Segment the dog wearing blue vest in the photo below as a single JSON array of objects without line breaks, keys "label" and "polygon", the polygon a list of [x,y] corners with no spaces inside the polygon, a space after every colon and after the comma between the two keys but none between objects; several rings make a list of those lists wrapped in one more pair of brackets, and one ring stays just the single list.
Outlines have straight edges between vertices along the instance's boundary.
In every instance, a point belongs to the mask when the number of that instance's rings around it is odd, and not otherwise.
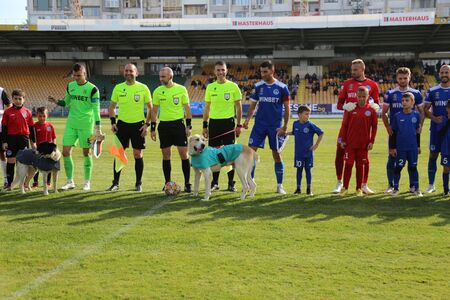
[{"label": "dog wearing blue vest", "polygon": [[231,165],[235,170],[241,182],[242,186],[241,200],[244,200],[249,191],[252,198],[256,191],[256,184],[251,175],[252,171],[258,160],[258,156],[256,152],[248,146],[237,144],[226,145],[218,149],[206,146],[205,138],[198,134],[190,137],[189,142],[189,153],[191,157],[191,165],[195,171],[194,192],[194,196],[198,196],[199,192],[200,177],[203,173],[205,184],[205,195],[202,201],[208,201],[211,194],[211,189],[212,173],[218,171],[224,166]]},{"label": "dog wearing blue vest", "polygon": [[17,162],[16,175],[11,185],[10,191],[11,190],[18,185],[22,193],[25,193],[26,189],[30,190],[30,181],[38,170],[42,176],[43,180],[43,189],[44,195],[48,195],[47,177],[50,172],[52,174],[53,186],[53,191],[57,193],[57,183],[58,173],[60,169],[60,163],[61,153],[57,148],[56,144],[48,142],[43,142],[38,145],[36,150],[28,149],[20,150],[16,157]]}]

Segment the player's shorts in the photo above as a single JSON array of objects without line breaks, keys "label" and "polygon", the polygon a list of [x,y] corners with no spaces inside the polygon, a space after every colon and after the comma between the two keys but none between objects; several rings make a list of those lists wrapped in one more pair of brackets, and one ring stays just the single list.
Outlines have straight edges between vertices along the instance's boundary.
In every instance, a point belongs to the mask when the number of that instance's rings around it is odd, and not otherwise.
[{"label": "player's shorts", "polygon": [[[224,134],[223,133],[231,131],[235,129],[235,121],[234,117],[227,119],[210,119],[209,124],[208,132],[209,138],[208,145],[214,147],[218,147],[224,145],[235,144],[235,133],[234,131],[222,136],[219,135]],[[216,136],[221,136],[217,138],[215,138]]]},{"label": "player's shorts", "polygon": [[352,164],[355,162],[358,164],[363,164],[367,162],[368,162],[368,151],[367,149],[359,148],[347,148],[345,149],[344,160],[348,163]]},{"label": "player's shorts", "polygon": [[296,158],[294,161],[294,167],[297,168],[311,168],[313,167],[313,163],[314,161],[313,156],[309,156],[311,157],[306,157],[298,159]]},{"label": "player's shorts", "polygon": [[25,149],[29,147],[29,140],[28,136],[22,135],[7,135],[6,140],[6,141],[8,145],[6,152],[6,157],[10,158],[12,157],[16,157],[17,154],[19,150]]},{"label": "player's shorts", "polygon": [[253,128],[250,136],[248,145],[253,147],[260,148],[264,148],[265,144],[265,140],[268,136],[270,149],[277,151],[277,142],[276,137],[277,133],[276,131],[277,127],[263,127],[257,124],[255,124]]},{"label": "player's shorts", "polygon": [[418,150],[416,149],[417,150],[412,150],[398,151],[397,149],[397,154],[396,158],[395,165],[399,167],[403,167],[407,164],[405,163],[408,162],[408,167],[417,167],[418,155]]},{"label": "player's shorts", "polygon": [[187,147],[187,143],[186,128],[183,119],[173,121],[160,121],[158,128],[158,132],[160,143],[160,147],[161,149],[173,146]]},{"label": "player's shorts", "polygon": [[117,130],[116,135],[119,140],[124,148],[128,148],[131,139],[131,144],[133,149],[145,149],[145,137],[142,138],[140,128],[144,125],[144,121],[133,123],[127,123],[120,120],[117,123],[118,132]]},{"label": "player's shorts", "polygon": [[79,143],[81,148],[90,148],[91,144],[89,140],[91,136],[93,133],[93,129],[75,129],[69,126],[66,126],[64,131],[63,140],[63,146],[76,146],[79,141]]},{"label": "player's shorts", "polygon": [[434,131],[430,131],[430,133],[429,148],[430,152],[439,153],[440,151],[443,139],[443,135],[442,137],[438,132]]},{"label": "player's shorts", "polygon": [[441,155],[441,165],[444,166],[450,167],[450,156],[446,155]]}]

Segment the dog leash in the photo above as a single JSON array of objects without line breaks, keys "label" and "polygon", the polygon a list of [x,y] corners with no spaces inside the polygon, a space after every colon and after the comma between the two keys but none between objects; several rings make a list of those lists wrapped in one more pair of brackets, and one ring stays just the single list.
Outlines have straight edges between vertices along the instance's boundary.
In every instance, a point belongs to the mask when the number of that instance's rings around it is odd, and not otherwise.
[{"label": "dog leash", "polygon": [[235,130],[237,129],[233,129],[233,130],[228,131],[219,135],[215,136],[211,138],[209,138],[209,141],[216,139],[223,136],[237,131]]}]

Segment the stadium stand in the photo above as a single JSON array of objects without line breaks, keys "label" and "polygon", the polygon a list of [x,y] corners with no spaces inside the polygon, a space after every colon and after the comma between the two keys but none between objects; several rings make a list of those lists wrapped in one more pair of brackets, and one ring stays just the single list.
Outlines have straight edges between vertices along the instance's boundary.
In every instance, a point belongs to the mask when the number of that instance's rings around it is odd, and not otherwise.
[{"label": "stadium stand", "polygon": [[19,66],[0,66],[0,82],[9,94],[15,89],[22,89],[26,94],[26,106],[30,108],[42,106],[47,106],[51,111],[54,107],[54,105],[49,103],[46,98],[50,95],[63,98],[68,81],[67,76],[71,66]]},{"label": "stadium stand", "polygon": [[[27,94],[27,106],[31,108],[45,105],[52,111],[55,107],[47,102],[47,96],[52,95],[63,98],[67,83],[71,80],[68,76],[69,65],[56,66],[14,65],[14,66],[0,66],[0,81],[9,93],[16,88],[22,88]],[[288,85],[293,103],[306,103],[329,104],[336,103],[342,82],[351,76],[348,61],[323,64],[323,74],[307,74],[302,78],[297,74],[291,74],[291,66],[280,64],[276,65],[277,78]],[[432,67],[411,61],[390,59],[385,61],[370,61],[366,63],[367,76],[379,82],[381,94],[395,86],[395,79],[393,75],[399,66],[409,66],[412,71],[412,86],[424,92],[437,83],[435,66]],[[214,80],[214,64],[205,64],[190,78],[175,76],[174,81],[185,86],[188,90],[191,101],[204,101],[206,86]],[[228,68],[228,79],[237,82],[247,102],[254,89],[254,84],[260,80],[257,65],[243,64],[230,64]],[[115,84],[123,81],[122,74],[108,75],[95,74],[88,79],[99,88],[102,101],[109,101]],[[152,92],[160,84],[158,75],[141,75],[138,80],[148,85]]]}]

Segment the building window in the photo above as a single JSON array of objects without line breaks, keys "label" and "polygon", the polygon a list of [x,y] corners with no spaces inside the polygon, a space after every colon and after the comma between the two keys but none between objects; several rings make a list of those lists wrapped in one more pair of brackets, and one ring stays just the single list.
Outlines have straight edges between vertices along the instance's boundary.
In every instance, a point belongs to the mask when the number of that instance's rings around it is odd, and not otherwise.
[{"label": "building window", "polygon": [[184,11],[185,15],[206,15],[207,13],[207,6],[205,5],[185,5],[185,7]]},{"label": "building window", "polygon": [[70,7],[69,0],[57,0],[57,6],[58,10],[70,9]]},{"label": "building window", "polygon": [[119,8],[120,6],[120,1],[118,0],[105,0],[104,3],[105,8]]},{"label": "building window", "polygon": [[227,14],[225,13],[214,13],[213,16],[213,18],[226,18],[227,16]]},{"label": "building window", "polygon": [[266,5],[267,4],[267,0],[256,0],[256,5]]},{"label": "building window", "polygon": [[51,11],[52,9],[52,0],[33,0],[33,7],[34,11]]},{"label": "building window", "polygon": [[123,7],[126,8],[136,8],[140,7],[140,0],[124,0],[123,3]]},{"label": "building window", "polygon": [[285,0],[274,0],[274,4],[284,4],[285,2]]},{"label": "building window", "polygon": [[235,17],[238,18],[242,18],[247,17],[247,12],[242,11],[240,12],[235,12]]},{"label": "building window", "polygon": [[249,0],[232,0],[232,4],[234,5],[243,6],[247,6],[249,2],[247,1]]},{"label": "building window", "polygon": [[338,3],[339,0],[324,0],[324,3]]},{"label": "building window", "polygon": [[83,16],[86,17],[96,17],[100,16],[100,7],[84,7],[82,8]]},{"label": "building window", "polygon": [[213,0],[212,3],[212,4],[217,6],[221,6],[225,5],[225,0]]}]

